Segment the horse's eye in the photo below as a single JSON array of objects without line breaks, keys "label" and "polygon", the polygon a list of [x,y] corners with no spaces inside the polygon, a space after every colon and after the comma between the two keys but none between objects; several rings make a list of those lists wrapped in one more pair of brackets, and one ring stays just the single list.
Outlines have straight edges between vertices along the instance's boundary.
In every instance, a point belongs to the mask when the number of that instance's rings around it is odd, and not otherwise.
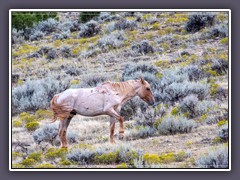
[{"label": "horse's eye", "polygon": [[149,91],[150,91],[150,88],[145,88]]}]

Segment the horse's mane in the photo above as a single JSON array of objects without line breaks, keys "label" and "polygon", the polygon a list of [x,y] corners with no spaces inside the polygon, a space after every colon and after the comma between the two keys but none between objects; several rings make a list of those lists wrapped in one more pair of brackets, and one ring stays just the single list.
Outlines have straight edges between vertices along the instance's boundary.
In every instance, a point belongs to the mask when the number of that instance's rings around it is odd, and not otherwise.
[{"label": "horse's mane", "polygon": [[115,82],[107,81],[109,82],[105,82],[101,85],[105,85],[109,88],[114,91],[116,91],[120,93],[126,94],[132,91],[133,89],[134,88],[131,80],[127,80],[129,81],[121,82]]}]

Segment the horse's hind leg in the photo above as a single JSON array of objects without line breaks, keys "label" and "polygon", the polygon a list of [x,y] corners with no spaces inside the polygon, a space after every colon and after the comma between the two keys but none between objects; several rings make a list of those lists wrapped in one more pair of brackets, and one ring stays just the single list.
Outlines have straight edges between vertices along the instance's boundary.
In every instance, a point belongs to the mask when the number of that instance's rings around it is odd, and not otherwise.
[{"label": "horse's hind leg", "polygon": [[59,126],[58,134],[60,138],[61,142],[61,146],[62,148],[66,148],[68,147],[67,140],[67,136],[66,138],[67,133],[67,129],[73,116],[74,115],[70,115],[69,117],[65,119],[60,121]]},{"label": "horse's hind leg", "polygon": [[113,140],[114,135],[115,123],[115,118],[114,117],[110,117],[110,141],[111,143],[115,143],[114,138]]}]

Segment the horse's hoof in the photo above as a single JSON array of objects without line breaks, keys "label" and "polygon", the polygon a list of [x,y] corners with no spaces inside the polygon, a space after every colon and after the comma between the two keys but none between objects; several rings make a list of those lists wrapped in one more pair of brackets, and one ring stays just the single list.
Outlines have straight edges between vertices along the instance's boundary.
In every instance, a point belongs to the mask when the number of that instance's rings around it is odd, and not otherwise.
[{"label": "horse's hoof", "polygon": [[115,144],[115,141],[113,140],[110,141],[111,144]]}]

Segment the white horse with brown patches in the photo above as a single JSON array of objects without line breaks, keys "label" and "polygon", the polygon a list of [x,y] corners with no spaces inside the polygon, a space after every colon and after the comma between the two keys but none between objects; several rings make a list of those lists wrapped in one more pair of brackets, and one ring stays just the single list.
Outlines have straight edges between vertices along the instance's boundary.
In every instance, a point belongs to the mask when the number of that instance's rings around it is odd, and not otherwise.
[{"label": "white horse with brown patches", "polygon": [[110,115],[110,142],[114,144],[114,138],[113,140],[115,124],[115,119],[118,119],[120,123],[119,139],[123,139],[124,135],[124,127],[123,123],[124,121],[123,117],[119,115],[121,108],[127,101],[131,99],[135,96],[139,96],[143,100],[150,105],[154,105],[155,100],[148,82],[141,78],[140,80],[127,80],[129,81],[114,83],[116,82],[106,82],[99,86],[92,88],[68,89],[61,93],[54,96],[50,103],[50,107],[54,113],[53,122],[60,118],[60,121],[58,133],[61,141],[61,147],[66,148],[67,146],[67,141],[66,137],[67,129],[71,120],[74,115],[78,114],[91,117],[101,115]]}]

